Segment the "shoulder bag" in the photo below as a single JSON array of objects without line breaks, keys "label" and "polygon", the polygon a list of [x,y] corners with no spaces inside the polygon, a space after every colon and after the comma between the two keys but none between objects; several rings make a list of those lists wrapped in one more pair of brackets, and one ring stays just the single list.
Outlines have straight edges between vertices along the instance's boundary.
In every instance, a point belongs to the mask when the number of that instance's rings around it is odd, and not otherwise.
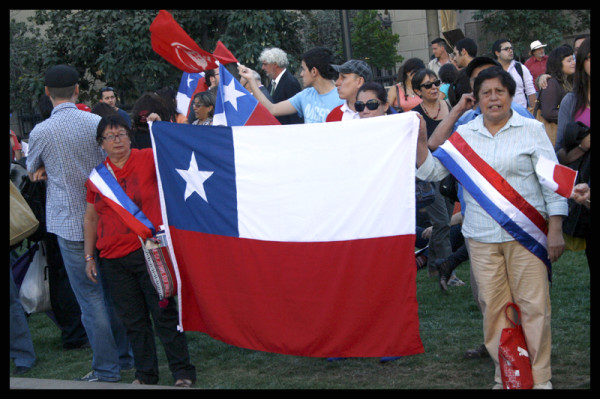
[{"label": "shoulder bag", "polygon": [[547,120],[542,116],[541,107],[541,97],[543,90],[540,90],[536,100],[535,109],[534,107],[533,115],[536,119],[544,124],[546,132],[553,146],[554,146],[556,142],[557,130],[558,125]]}]

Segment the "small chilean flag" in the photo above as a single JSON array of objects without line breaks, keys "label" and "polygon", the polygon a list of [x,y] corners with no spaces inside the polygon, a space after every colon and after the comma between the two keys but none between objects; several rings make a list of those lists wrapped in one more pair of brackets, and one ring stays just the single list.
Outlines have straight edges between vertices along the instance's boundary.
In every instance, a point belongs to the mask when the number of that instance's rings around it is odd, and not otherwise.
[{"label": "small chilean flag", "polygon": [[280,125],[280,122],[242,86],[240,82],[233,77],[221,63],[219,69],[220,76],[216,99],[213,121],[213,125],[233,126],[256,125]]},{"label": "small chilean flag", "polygon": [[571,196],[577,175],[578,172],[566,166],[558,164],[542,156],[540,156],[536,166],[536,172],[542,185],[550,189],[563,197],[568,198]]}]

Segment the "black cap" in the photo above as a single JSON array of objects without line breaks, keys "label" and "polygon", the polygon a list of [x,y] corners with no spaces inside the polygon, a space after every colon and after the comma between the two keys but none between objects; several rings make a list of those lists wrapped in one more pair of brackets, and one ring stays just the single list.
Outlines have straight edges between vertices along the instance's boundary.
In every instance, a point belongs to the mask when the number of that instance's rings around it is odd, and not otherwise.
[{"label": "black cap", "polygon": [[46,72],[44,84],[45,86],[53,88],[60,88],[73,86],[77,84],[79,80],[79,74],[74,68],[67,65],[58,65],[53,67],[52,67]]},{"label": "black cap", "polygon": [[483,65],[487,65],[500,66],[499,62],[491,58],[482,56],[480,57],[476,57],[472,60],[469,63],[465,69],[466,77],[470,78],[473,71],[475,69]]}]

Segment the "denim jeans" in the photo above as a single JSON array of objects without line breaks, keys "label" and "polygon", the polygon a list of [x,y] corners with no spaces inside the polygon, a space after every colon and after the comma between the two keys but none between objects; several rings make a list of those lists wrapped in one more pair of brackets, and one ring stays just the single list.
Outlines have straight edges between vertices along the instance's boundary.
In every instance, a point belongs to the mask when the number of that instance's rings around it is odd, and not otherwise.
[{"label": "denim jeans", "polygon": [[12,269],[10,266],[10,295],[9,299],[10,307],[10,358],[14,360],[15,366],[27,367],[30,368],[34,365],[36,358],[28,324],[23,308],[19,300],[19,293],[13,277]]},{"label": "denim jeans", "polygon": [[[95,283],[88,279],[85,272],[84,246],[83,242],[67,240],[57,235],[62,258],[74,293],[81,309],[81,317],[93,352],[92,369],[103,379],[109,381],[119,381],[121,368],[119,346],[123,349],[129,347],[123,327],[121,326],[116,338],[111,324],[110,301],[107,297],[101,283]],[[116,339],[120,340],[120,346],[116,344]],[[122,357],[127,357],[127,349]],[[114,326],[118,332],[119,326]],[[101,273],[98,278],[101,282]],[[114,317],[113,321],[119,320]]]}]

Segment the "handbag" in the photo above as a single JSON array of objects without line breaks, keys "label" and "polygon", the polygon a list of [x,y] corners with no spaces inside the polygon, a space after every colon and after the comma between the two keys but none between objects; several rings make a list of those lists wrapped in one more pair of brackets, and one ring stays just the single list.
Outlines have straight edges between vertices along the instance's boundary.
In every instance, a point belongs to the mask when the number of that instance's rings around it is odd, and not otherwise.
[{"label": "handbag", "polygon": [[415,190],[416,198],[416,208],[420,209],[430,205],[434,202],[435,198],[435,194],[434,187],[430,182],[424,181],[416,178]]},{"label": "handbag", "polygon": [[[509,302],[505,308],[505,313],[507,318],[514,327],[504,328],[501,333],[498,355],[499,364],[501,372],[502,381],[504,389],[531,389],[533,386],[533,380],[531,364],[524,334],[520,323],[521,317],[520,309],[516,304]],[[518,316],[519,324],[515,323],[508,315],[509,308],[514,308]]]},{"label": "handbag", "polygon": [[[171,259],[167,238],[164,230],[157,231],[150,221],[124,191],[116,179],[112,171],[102,163],[94,169],[90,178],[92,182],[96,179],[102,179],[106,186],[119,200],[121,205],[111,200],[106,201],[108,205],[114,209],[121,219],[132,231],[136,232],[140,241],[146,263],[148,273],[152,284],[156,290],[160,301],[167,299],[176,295],[177,289],[176,281],[172,277],[173,263]],[[145,239],[141,237],[140,232],[150,230],[151,236]],[[134,217],[126,218],[122,213],[123,209]]]},{"label": "handbag", "polygon": [[52,309],[50,295],[50,291],[48,275],[49,267],[47,261],[45,244],[41,241],[30,248],[30,251],[34,251],[33,257],[20,286],[19,293],[19,299],[26,313],[30,314],[48,311]]},{"label": "handbag", "polygon": [[36,232],[39,226],[39,222],[28,204],[13,182],[9,180],[10,184],[10,237],[10,246],[16,245]]},{"label": "handbag", "polygon": [[557,127],[558,127],[557,123],[550,122],[542,116],[541,107],[541,102],[540,98],[543,90],[541,90],[536,100],[536,104],[533,113],[535,119],[543,123],[547,134],[553,146],[555,146],[557,134]]}]

